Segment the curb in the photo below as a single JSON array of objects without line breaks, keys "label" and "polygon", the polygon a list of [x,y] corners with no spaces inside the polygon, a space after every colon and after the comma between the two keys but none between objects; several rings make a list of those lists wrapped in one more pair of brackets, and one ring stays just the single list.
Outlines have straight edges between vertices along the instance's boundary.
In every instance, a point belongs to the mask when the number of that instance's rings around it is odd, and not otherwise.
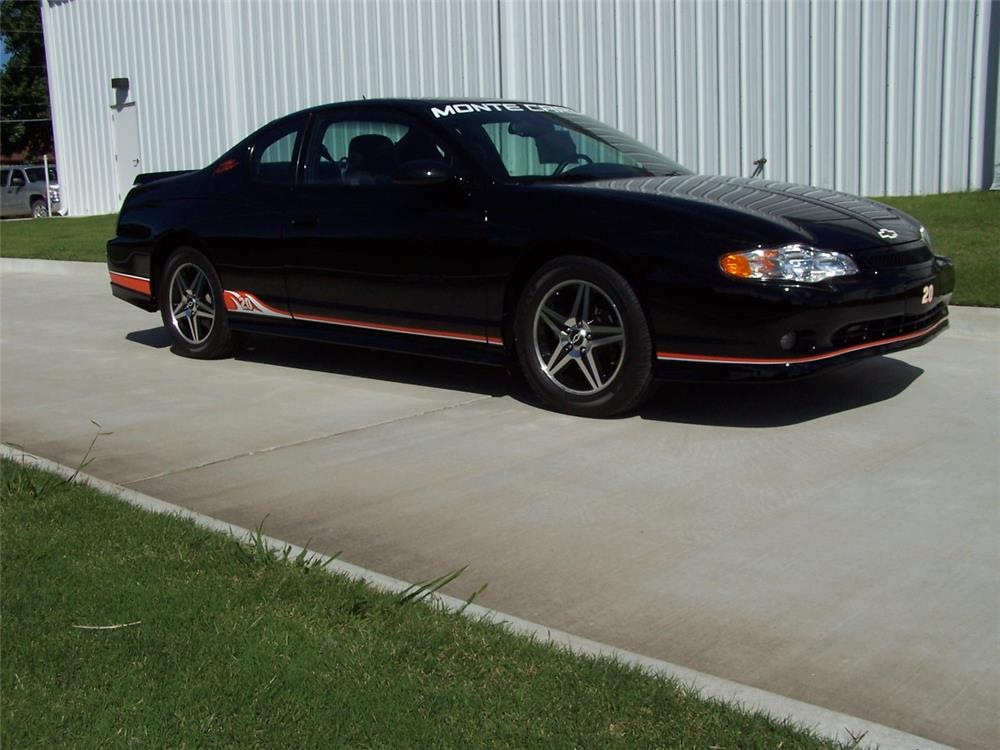
[{"label": "curb", "polygon": [[[446,595],[434,593],[433,598],[448,610],[505,625],[510,632],[562,647],[578,655],[609,658],[679,682],[694,689],[704,698],[718,700],[745,710],[787,720],[827,738],[860,747],[876,747],[880,750],[952,750],[956,749],[893,728],[796,700],[574,635]],[[28,462],[40,468],[114,496],[129,504],[150,512],[176,516],[190,520],[204,528],[240,537],[252,534],[249,530],[92,476],[77,470],[4,444],[0,444],[0,457]],[[329,562],[329,556],[307,551],[325,564],[324,570],[364,581],[389,593],[398,593],[411,588],[412,584],[336,559]],[[293,556],[303,552],[302,547],[265,535],[263,539],[270,548],[279,552],[289,547]],[[862,737],[866,745],[858,744]]]}]

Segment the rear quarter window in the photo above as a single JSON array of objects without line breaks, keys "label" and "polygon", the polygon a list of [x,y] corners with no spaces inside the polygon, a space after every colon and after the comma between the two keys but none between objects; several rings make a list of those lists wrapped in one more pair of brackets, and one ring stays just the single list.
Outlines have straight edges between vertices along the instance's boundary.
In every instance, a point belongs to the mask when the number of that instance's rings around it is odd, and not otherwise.
[{"label": "rear quarter window", "polygon": [[253,148],[252,171],[255,181],[273,184],[293,184],[295,161],[304,119],[279,124],[263,133],[255,143]]}]

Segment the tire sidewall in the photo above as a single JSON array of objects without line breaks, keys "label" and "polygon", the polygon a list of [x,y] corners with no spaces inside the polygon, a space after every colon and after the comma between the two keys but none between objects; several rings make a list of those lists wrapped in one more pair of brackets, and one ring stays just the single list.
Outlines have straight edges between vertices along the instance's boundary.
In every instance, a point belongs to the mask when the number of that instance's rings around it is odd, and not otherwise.
[{"label": "tire sidewall", "polygon": [[[191,247],[182,247],[173,252],[164,267],[160,278],[158,290],[159,304],[162,320],[174,344],[173,351],[184,356],[203,359],[219,358],[231,354],[232,346],[232,338],[229,328],[221,283],[213,266],[201,252]],[[204,341],[197,345],[193,345],[182,337],[174,325],[170,307],[170,282],[177,269],[184,264],[195,264],[207,277],[211,290],[215,316],[212,331]]]},{"label": "tire sidewall", "polygon": [[[652,342],[647,319],[635,292],[624,277],[608,265],[588,257],[566,256],[546,263],[534,274],[525,287],[518,304],[514,328],[516,350],[524,375],[532,389],[556,410],[577,415],[600,417],[614,415],[635,407],[649,391],[652,381]],[[625,354],[620,371],[612,384],[594,396],[572,394],[556,386],[543,370],[534,349],[535,312],[547,293],[558,284],[573,280],[587,281],[599,287],[616,305],[625,328]]]}]

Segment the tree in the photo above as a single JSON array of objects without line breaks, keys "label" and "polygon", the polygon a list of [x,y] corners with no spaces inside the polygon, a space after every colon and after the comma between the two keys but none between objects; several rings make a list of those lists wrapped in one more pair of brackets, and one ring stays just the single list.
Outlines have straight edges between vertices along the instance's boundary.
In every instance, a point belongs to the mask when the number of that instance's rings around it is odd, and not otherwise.
[{"label": "tree", "polygon": [[27,152],[28,159],[36,159],[53,150],[53,142],[43,36],[39,0],[0,0],[0,38],[11,57],[0,75],[0,143],[0,150],[4,154]]}]

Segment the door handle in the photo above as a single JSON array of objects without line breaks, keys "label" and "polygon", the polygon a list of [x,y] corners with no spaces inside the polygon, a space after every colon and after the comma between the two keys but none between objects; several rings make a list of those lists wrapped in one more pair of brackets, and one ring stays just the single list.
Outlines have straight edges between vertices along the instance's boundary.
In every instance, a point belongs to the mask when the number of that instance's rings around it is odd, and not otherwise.
[{"label": "door handle", "polygon": [[297,216],[292,218],[291,223],[293,227],[300,228],[313,228],[319,225],[319,221],[317,216],[302,215],[304,216]]}]

